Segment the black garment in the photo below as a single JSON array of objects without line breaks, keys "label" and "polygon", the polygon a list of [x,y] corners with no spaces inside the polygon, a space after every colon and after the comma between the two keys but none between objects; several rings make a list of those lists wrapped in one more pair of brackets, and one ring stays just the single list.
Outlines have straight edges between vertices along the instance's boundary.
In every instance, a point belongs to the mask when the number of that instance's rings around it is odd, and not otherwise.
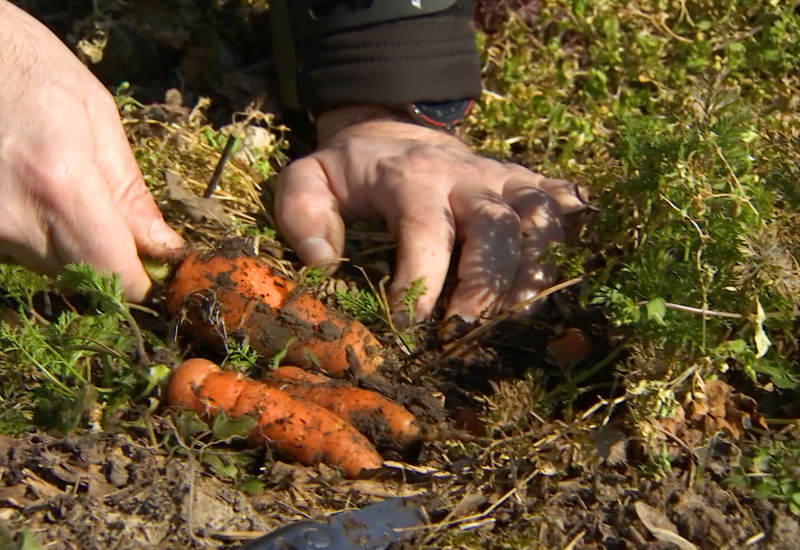
[{"label": "black garment", "polygon": [[[325,36],[298,40],[291,36],[292,29],[286,29],[288,18],[280,16],[286,13],[288,0],[271,0],[270,9],[274,15],[273,34],[278,65],[282,99],[290,108],[320,112],[336,106],[364,103],[398,105],[418,101],[438,101],[478,97],[481,91],[479,58],[475,43],[472,0],[458,0],[448,9],[438,13],[360,27]],[[411,0],[372,0],[376,2],[407,2]]]}]

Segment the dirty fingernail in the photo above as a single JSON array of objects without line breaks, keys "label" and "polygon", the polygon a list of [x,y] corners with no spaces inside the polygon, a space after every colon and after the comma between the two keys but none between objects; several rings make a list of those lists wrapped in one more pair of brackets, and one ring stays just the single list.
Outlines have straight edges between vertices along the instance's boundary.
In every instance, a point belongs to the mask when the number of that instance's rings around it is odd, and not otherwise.
[{"label": "dirty fingernail", "polygon": [[166,249],[178,250],[184,248],[186,245],[185,241],[170,227],[162,220],[159,219],[154,221],[151,225],[149,231],[149,237],[156,245]]}]

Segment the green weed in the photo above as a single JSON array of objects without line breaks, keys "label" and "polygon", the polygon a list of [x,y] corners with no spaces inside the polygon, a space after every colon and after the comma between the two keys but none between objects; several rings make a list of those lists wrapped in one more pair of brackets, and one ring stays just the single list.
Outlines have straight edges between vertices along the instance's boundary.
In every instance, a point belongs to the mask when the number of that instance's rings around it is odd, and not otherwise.
[{"label": "green weed", "polygon": [[789,438],[785,440],[777,440],[767,445],[755,448],[752,453],[742,457],[739,466],[726,480],[729,487],[740,487],[747,486],[751,488],[754,497],[759,498],[779,500],[785,502],[793,514],[800,515],[800,446],[794,438]]},{"label": "green weed", "polygon": [[241,341],[233,338],[229,338],[225,340],[226,352],[226,356],[223,365],[225,368],[234,370],[245,373],[257,366],[260,357],[257,351],[246,341]]},{"label": "green weed", "polygon": [[[40,291],[45,279],[17,267],[3,266],[5,299],[14,318],[0,323],[0,400],[4,405],[0,414],[0,432],[17,435],[37,425],[67,433],[80,426],[101,425],[107,420],[120,418],[135,401],[142,401],[167,377],[167,365],[150,359],[150,352],[164,346],[153,334],[142,332],[133,316],[130,305],[123,300],[120,279],[99,274],[84,265],[68,265],[59,279],[46,286],[60,288],[60,293]],[[35,297],[44,298],[45,306],[34,307]]]},{"label": "green weed", "polygon": [[216,414],[210,426],[198,418],[194,411],[183,410],[176,413],[173,417],[175,430],[171,437],[167,439],[166,447],[176,454],[191,457],[215,475],[242,485],[251,492],[258,492],[263,485],[260,479],[252,476],[249,472],[254,465],[255,451],[231,448],[246,439],[256,425],[256,419],[250,415],[244,415],[235,419],[230,418],[223,412]]},{"label": "green weed", "polygon": [[420,278],[411,282],[411,283],[399,299],[400,303],[404,305],[404,311],[407,315],[409,320],[413,322],[414,316],[414,310],[416,302],[422,295],[426,293],[427,289],[424,278]]},{"label": "green weed", "polygon": [[[800,84],[800,16],[794,3],[748,0],[739,2],[693,1],[674,4],[645,0],[626,3],[556,0],[510,18],[494,33],[481,37],[486,91],[467,128],[473,143],[487,154],[588,186],[596,209],[579,246],[556,245],[548,253],[548,260],[563,264],[565,278],[585,274],[591,287],[580,296],[590,308],[602,308],[613,324],[626,326],[627,353],[614,363],[616,382],[625,392],[629,410],[645,441],[660,420],[673,416],[696,381],[742,373],[751,379],[747,388],[738,375],[739,391],[751,392],[772,384],[781,396],[793,400],[799,387],[797,297],[800,293],[800,190],[800,120],[796,91]],[[788,497],[795,494],[787,473],[782,480],[760,476],[761,490]],[[663,449],[653,447],[647,465],[651,476],[670,470]],[[772,465],[783,463],[772,450],[763,450]]]},{"label": "green weed", "polygon": [[379,301],[373,293],[368,289],[348,290],[337,289],[334,294],[338,306],[343,310],[360,321],[367,323],[373,322],[379,317],[380,311],[380,305]]},{"label": "green weed", "polygon": [[323,268],[321,267],[305,267],[300,274],[300,283],[306,286],[314,286],[326,280],[328,277]]}]

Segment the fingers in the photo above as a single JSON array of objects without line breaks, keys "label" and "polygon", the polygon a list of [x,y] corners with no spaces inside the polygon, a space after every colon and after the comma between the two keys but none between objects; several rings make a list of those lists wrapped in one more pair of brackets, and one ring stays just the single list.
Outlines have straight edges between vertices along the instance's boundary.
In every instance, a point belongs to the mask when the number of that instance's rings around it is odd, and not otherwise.
[{"label": "fingers", "polygon": [[311,156],[296,161],[284,169],[278,180],[275,205],[277,222],[281,231],[300,258],[306,265],[323,267],[329,273],[333,272],[338,265],[344,248],[344,223],[338,210],[337,201],[330,189],[327,175],[319,162]]},{"label": "fingers", "polygon": [[100,270],[117,272],[121,277],[128,298],[137,301],[144,298],[150,284],[136,251],[162,258],[172,255],[183,244],[180,238],[166,226],[145,186],[126,139],[113,98],[91,74],[51,32],[21,11],[10,7],[0,20],[12,19],[8,25],[1,25],[11,41],[12,57],[0,55],[0,71],[12,85],[0,87],[0,197],[0,215],[6,222],[0,230],[0,251],[35,269],[55,274],[66,262],[85,262]]},{"label": "fingers", "polygon": [[[384,182],[384,188],[393,190],[382,201],[391,207],[376,206],[398,241],[396,273],[390,294],[395,320],[399,325],[418,321],[429,316],[443,287],[456,237],[461,245],[457,286],[449,301],[446,316],[458,315],[466,319],[486,318],[534,296],[554,280],[555,268],[539,263],[539,257],[552,242],[562,239],[561,217],[564,208],[575,209],[583,206],[576,194],[575,186],[564,181],[548,179],[517,167],[502,167],[490,161],[481,161],[474,164],[475,169],[457,173],[456,180],[440,187],[413,185],[406,181]],[[407,306],[399,300],[416,279],[424,278],[427,291],[415,303],[413,320],[403,313]],[[430,180],[453,179],[454,175],[444,171]],[[448,196],[443,196],[442,187],[449,190]],[[394,179],[404,180],[395,173]]]},{"label": "fingers", "polygon": [[524,182],[515,181],[508,184],[504,192],[504,196],[509,205],[519,215],[521,242],[520,258],[515,279],[504,301],[505,309],[530,299],[552,284],[556,276],[556,266],[540,263],[540,256],[552,243],[563,240],[564,234],[562,227],[562,209],[559,202],[549,194],[539,189],[531,187]]},{"label": "fingers", "polygon": [[498,195],[486,190],[479,189],[454,200],[454,213],[459,223],[459,230],[462,241],[462,249],[458,269],[459,284],[452,295],[446,316],[459,315],[468,320],[491,316],[496,312],[501,299],[505,297],[515,280],[521,253],[520,219],[517,213]]},{"label": "fingers", "polygon": [[[413,198],[401,195],[393,204],[392,212],[387,213],[386,218],[389,222],[389,229],[396,236],[397,244],[396,260],[397,266],[389,297],[392,306],[394,322],[401,326],[420,321],[430,316],[444,285],[455,241],[455,224],[446,197],[432,189]],[[411,306],[401,300],[415,297],[407,294],[417,280],[423,280],[425,291]]]},{"label": "fingers", "polygon": [[[441,141],[441,133],[393,121],[368,122],[354,123],[326,138],[316,153],[289,166],[279,178],[275,209],[279,227],[305,264],[335,266],[343,249],[343,221],[339,209],[349,219],[370,219],[381,216],[397,240],[396,266],[390,296],[394,320],[403,324],[430,316],[444,285],[456,239],[461,245],[457,286],[446,312],[470,318],[493,315],[501,308],[530,297],[548,285],[554,274],[538,264],[538,258],[551,242],[561,237],[560,215],[584,208],[575,184],[543,177],[517,165],[508,165],[475,156],[461,142]],[[427,291],[418,297],[406,292],[421,278]],[[415,298],[413,319],[408,319],[406,300]]]},{"label": "fingers", "polygon": [[[140,262],[131,232],[114,202],[107,182],[86,150],[72,151],[55,131],[48,136],[50,148],[37,142],[20,143],[6,150],[7,158],[0,158],[0,172],[6,176],[4,202],[0,211],[7,220],[0,235],[0,247],[2,251],[24,265],[46,273],[55,274],[67,263],[85,262],[102,271],[119,273],[127,298],[133,301],[142,301],[151,286]],[[73,124],[73,131],[86,130]]]},{"label": "fingers", "polygon": [[[507,178],[523,176],[519,179],[500,180],[496,188],[502,189],[502,196],[486,189],[487,185],[473,185],[481,191],[464,194],[454,193],[453,205],[462,247],[458,270],[459,282],[447,310],[447,316],[458,315],[470,320],[480,317],[486,318],[531,298],[552,283],[556,275],[556,269],[539,261],[540,256],[550,244],[563,239],[561,220],[564,207],[574,209],[581,201],[575,194],[575,186],[559,180],[550,180],[526,170],[520,171],[513,167],[507,173]],[[470,188],[462,184],[457,189]],[[484,174],[492,173],[487,169]]]},{"label": "fingers", "polygon": [[564,214],[568,214],[584,209],[586,205],[582,197],[587,194],[586,190],[581,189],[578,185],[562,180],[547,178],[539,174],[532,172],[525,168],[519,165],[509,165],[507,181],[538,189],[544,192],[556,201]]}]

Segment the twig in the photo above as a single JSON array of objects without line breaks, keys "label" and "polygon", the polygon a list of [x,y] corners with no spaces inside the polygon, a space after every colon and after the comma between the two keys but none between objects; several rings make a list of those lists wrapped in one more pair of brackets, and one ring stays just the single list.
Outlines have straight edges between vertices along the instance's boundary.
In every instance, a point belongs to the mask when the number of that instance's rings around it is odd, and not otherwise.
[{"label": "twig", "polygon": [[[752,314],[743,314],[705,309],[675,303],[665,302],[665,307],[686,312],[700,314],[709,317],[715,317],[739,319],[751,319],[755,316]],[[769,318],[786,317],[795,318],[800,317],[800,311],[796,311],[790,312],[768,312],[764,315]],[[639,307],[646,305],[649,301],[642,301],[635,303]]]},{"label": "twig", "polygon": [[216,166],[213,174],[203,194],[203,198],[209,198],[217,188],[218,184],[233,148],[234,145],[238,137],[238,132],[233,132],[228,138],[223,152]]},{"label": "twig", "polygon": [[577,547],[577,544],[580,543],[586,534],[586,530],[582,530],[572,539],[564,549],[565,550],[572,550]]},{"label": "twig", "polygon": [[675,40],[689,44],[693,43],[693,41],[677,34],[667,25],[666,20],[668,16],[667,13],[661,13],[660,15],[650,14],[638,9],[634,9],[630,11],[634,14],[649,20],[658,27],[662,29],[665,33]]},{"label": "twig", "polygon": [[684,211],[680,209],[677,205],[664,195],[663,194],[658,196],[663,200],[673,209],[681,215],[682,217],[690,222],[698,233],[700,237],[701,241],[705,242],[709,237],[702,230],[698,223],[693,219]]},{"label": "twig", "polygon": [[156,311],[152,309],[138,304],[132,303],[126,303],[127,307],[130,309],[136,310],[150,315],[157,318],[161,315]]}]

